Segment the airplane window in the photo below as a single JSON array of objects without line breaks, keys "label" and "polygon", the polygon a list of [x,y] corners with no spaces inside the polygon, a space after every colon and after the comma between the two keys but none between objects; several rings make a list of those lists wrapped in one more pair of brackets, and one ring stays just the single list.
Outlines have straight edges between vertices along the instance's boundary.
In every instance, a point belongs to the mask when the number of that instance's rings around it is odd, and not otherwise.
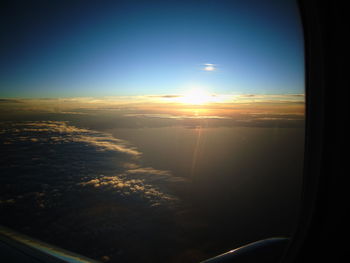
[{"label": "airplane window", "polygon": [[296,226],[301,193],[304,146],[305,97],[303,32],[296,1],[253,0],[229,1],[8,1],[1,10],[0,91],[0,226],[0,235],[10,230],[92,259],[105,262],[199,262],[254,241],[272,237],[290,237]]}]

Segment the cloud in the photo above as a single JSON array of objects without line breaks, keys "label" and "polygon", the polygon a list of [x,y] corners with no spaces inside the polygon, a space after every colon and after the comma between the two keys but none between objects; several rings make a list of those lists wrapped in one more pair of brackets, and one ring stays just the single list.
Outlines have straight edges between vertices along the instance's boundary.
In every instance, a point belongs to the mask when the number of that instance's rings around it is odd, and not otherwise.
[{"label": "cloud", "polygon": [[44,142],[53,144],[74,142],[90,144],[100,151],[115,151],[121,153],[125,153],[134,156],[140,156],[141,154],[137,149],[123,140],[115,138],[110,135],[103,133],[91,130],[78,128],[67,124],[67,122],[59,121],[43,121],[39,122],[32,122],[12,123],[8,131],[12,133],[19,133],[28,134],[25,136],[12,137],[12,139],[17,140],[37,142]]},{"label": "cloud", "polygon": [[[271,156],[265,152],[266,140],[262,137],[264,143],[252,148],[258,150],[257,164],[252,166],[248,158],[246,166],[239,159],[237,171],[214,164],[219,164],[221,148],[219,154],[206,140],[211,169],[205,169],[199,173],[198,180],[192,182],[175,176],[169,171],[143,165],[142,154],[139,150],[128,142],[111,136],[107,133],[78,127],[70,122],[56,121],[32,121],[28,122],[0,122],[0,145],[3,156],[0,160],[0,218],[22,231],[45,241],[77,251],[83,251],[96,257],[95,251],[104,255],[111,255],[112,260],[124,262],[125,258],[141,247],[148,251],[159,244],[170,244],[174,251],[198,245],[208,247],[201,237],[217,232],[222,234],[233,221],[236,227],[233,231],[243,230],[245,225],[236,220],[238,214],[243,214],[252,207],[240,205],[240,200],[247,200],[252,203],[244,185],[236,182],[254,179],[265,181],[264,172],[259,167],[272,167],[282,162],[276,162],[271,150]],[[250,134],[236,129],[237,137],[233,136],[235,143],[224,143],[228,145],[235,145],[234,151],[243,152],[252,147],[238,147],[239,138]],[[281,148],[286,150],[276,155],[281,156],[287,151],[279,133],[275,140],[277,150]],[[274,116],[257,111],[250,114],[252,120]],[[251,171],[259,170],[256,177],[251,177],[244,167],[253,167]],[[205,123],[203,120],[187,120],[189,125]],[[226,122],[231,125],[232,119],[216,119],[212,122]],[[224,137],[218,133],[212,143],[220,142]],[[295,137],[288,135],[286,141],[290,142],[292,137],[295,146]],[[233,214],[227,214],[227,207],[232,207]],[[237,166],[235,162],[223,162],[230,166]],[[259,133],[266,134],[265,129],[255,129]],[[230,202],[224,202],[227,194],[231,197]],[[278,170],[276,178],[280,178],[283,171]],[[168,161],[173,163],[178,160],[175,156]],[[294,189],[292,184],[288,183],[286,189]],[[264,158],[271,159],[271,166]],[[292,116],[280,115],[281,119]],[[260,218],[258,213],[251,218]],[[291,172],[291,178],[296,178],[295,174]],[[226,223],[222,224],[222,218],[226,218]],[[291,155],[287,154],[289,164]],[[276,218],[273,213],[270,218]],[[281,213],[279,208],[276,213]]]},{"label": "cloud", "polygon": [[[4,175],[5,184],[11,184],[24,176],[27,177],[22,183],[27,182],[30,190],[36,192],[47,192],[49,200],[39,202],[41,207],[47,207],[51,201],[52,195],[57,196],[70,189],[78,192],[77,186],[85,188],[89,187],[98,191],[114,193],[115,195],[145,204],[156,206],[169,201],[173,202],[179,199],[173,193],[167,192],[170,184],[183,183],[183,179],[173,176],[170,171],[160,170],[150,167],[142,167],[139,163],[142,153],[125,140],[115,138],[108,134],[91,130],[79,128],[62,121],[38,121],[36,122],[9,122],[1,124],[0,142],[6,152],[8,150],[8,163],[4,163],[1,168]],[[11,200],[12,196],[6,196],[6,200]],[[22,168],[26,171],[25,175],[21,173]],[[11,166],[11,160],[17,163]],[[6,175],[12,175],[12,179]],[[26,195],[24,191],[21,195]]]},{"label": "cloud", "polygon": [[170,171],[160,170],[155,169],[151,167],[143,167],[141,168],[136,168],[127,170],[128,173],[135,174],[135,173],[137,174],[141,173],[142,174],[154,174],[162,176],[167,176],[171,175]]},{"label": "cloud", "polygon": [[210,115],[188,115],[162,114],[154,114],[148,113],[150,114],[144,113],[145,114],[140,113],[136,113],[134,114],[127,114],[124,116],[133,117],[138,117],[151,118],[170,119],[180,119],[178,120],[185,119],[226,119],[229,117]]},{"label": "cloud", "polygon": [[94,146],[99,150],[106,151],[115,151],[125,153],[134,156],[139,156],[142,154],[136,148],[128,145],[125,141],[118,139],[113,138],[110,136],[98,136],[98,134],[95,136],[90,136],[93,134],[89,134],[87,135],[80,135],[72,139],[76,142],[87,143],[88,143]]},{"label": "cloud", "polygon": [[234,99],[237,103],[237,101],[246,102],[248,101],[253,102],[274,103],[280,103],[285,104],[293,102],[298,102],[305,103],[305,94],[241,94],[239,95],[234,95]]},{"label": "cloud", "polygon": [[[189,105],[178,102],[182,95],[171,94],[165,95],[126,96],[99,98],[75,98],[51,100],[19,100],[23,103],[11,104],[3,104],[0,119],[7,120],[17,119],[22,120],[42,119],[49,120],[67,120],[76,126],[90,127],[89,132],[76,130],[75,140],[88,143],[102,150],[111,150],[129,152],[129,154],[138,155],[137,150],[120,141],[107,142],[106,134],[103,140],[97,138],[96,130],[103,131],[119,128],[170,127],[168,126],[197,126],[202,119],[210,127],[233,126],[246,126],[246,124],[259,126],[272,127],[280,126],[289,127],[300,126],[300,116],[304,116],[305,108],[305,94],[216,94],[209,97],[216,99],[205,105]],[[55,124],[51,123],[51,130],[66,132],[73,127],[61,125],[55,128]],[[261,114],[255,123],[253,119],[255,114]],[[285,120],[280,118],[284,115],[289,115]],[[274,115],[279,115],[280,119],[276,119]],[[39,127],[47,131],[48,127]],[[43,125],[35,124],[34,126]]]},{"label": "cloud", "polygon": [[148,183],[145,179],[127,179],[124,174],[117,176],[102,176],[99,178],[92,179],[88,181],[78,184],[84,186],[89,186],[94,188],[98,188],[102,190],[112,191],[124,197],[132,197],[148,202],[153,206],[157,206],[166,201],[168,206],[170,201],[178,201],[177,197],[165,193],[153,185]]},{"label": "cloud", "polygon": [[17,99],[12,99],[0,98],[0,103],[23,103],[21,100]]},{"label": "cloud", "polygon": [[184,96],[182,95],[150,95],[147,97],[156,98],[176,98]]},{"label": "cloud", "polygon": [[203,65],[204,66],[203,69],[205,71],[215,71],[216,69],[216,65],[208,63]]},{"label": "cloud", "polygon": [[[0,106],[2,106],[2,110],[21,111],[28,111],[45,113],[70,114],[89,113],[83,111],[123,110],[138,109],[138,110],[154,108],[165,106],[169,109],[171,105],[171,109],[179,107],[179,98],[184,97],[184,94],[166,94],[164,95],[123,96],[96,98],[68,98],[46,99],[0,99]],[[215,94],[210,96],[216,99],[207,104],[219,105],[228,103],[233,104],[251,102],[249,103],[260,102],[276,102],[280,101],[284,103],[297,101],[305,103],[305,94]],[[217,67],[213,64],[204,64],[203,70],[208,71],[215,71]],[[182,109],[187,105],[180,104]]]}]

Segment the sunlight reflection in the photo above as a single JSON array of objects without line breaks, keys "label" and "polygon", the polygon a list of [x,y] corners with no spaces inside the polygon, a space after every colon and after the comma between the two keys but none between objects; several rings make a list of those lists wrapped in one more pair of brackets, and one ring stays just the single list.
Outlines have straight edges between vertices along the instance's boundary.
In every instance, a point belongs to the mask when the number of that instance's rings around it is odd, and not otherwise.
[{"label": "sunlight reflection", "polygon": [[195,172],[197,164],[197,160],[199,155],[200,147],[201,140],[202,128],[201,126],[198,126],[194,129],[197,134],[197,138],[194,150],[192,162],[191,169],[191,178],[194,179],[195,177]]}]

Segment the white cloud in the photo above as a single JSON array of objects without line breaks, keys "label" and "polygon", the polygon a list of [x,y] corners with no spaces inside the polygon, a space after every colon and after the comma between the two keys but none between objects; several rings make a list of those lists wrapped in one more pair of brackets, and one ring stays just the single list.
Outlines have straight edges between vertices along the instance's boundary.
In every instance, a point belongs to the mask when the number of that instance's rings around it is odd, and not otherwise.
[{"label": "white cloud", "polygon": [[140,156],[141,154],[138,150],[127,142],[123,140],[115,138],[108,134],[91,130],[83,129],[70,125],[63,121],[42,121],[40,122],[33,122],[13,123],[8,130],[10,132],[23,133],[27,136],[20,136],[12,137],[12,140],[16,140],[36,142],[46,142],[54,144],[60,143],[77,142],[86,143],[97,148],[100,151],[114,151],[128,154],[134,156]]},{"label": "white cloud", "polygon": [[157,204],[161,204],[162,202],[175,201],[179,200],[174,196],[163,192],[155,186],[151,184],[147,183],[146,179],[129,179],[122,174],[115,176],[103,176],[99,178],[92,179],[81,183],[79,185],[86,187],[101,188],[99,189],[113,191],[123,196],[131,196],[136,197],[142,199],[151,203],[151,205]]},{"label": "white cloud", "polygon": [[203,65],[204,66],[203,70],[208,71],[215,71],[216,69],[216,65],[208,63]]},{"label": "white cloud", "polygon": [[[63,121],[40,121],[36,122],[10,122],[2,125],[2,135],[3,143],[15,144],[17,159],[27,160],[20,165],[26,168],[35,180],[29,183],[51,194],[48,198],[61,195],[61,191],[77,190],[86,187],[104,192],[111,192],[122,198],[143,202],[151,206],[157,206],[166,202],[176,202],[180,200],[173,194],[168,191],[168,186],[184,182],[183,179],[173,176],[170,171],[160,170],[150,167],[143,167],[138,163],[142,153],[126,141],[113,137],[108,134],[91,130],[83,129],[71,125]],[[41,196],[40,206],[44,207],[51,202],[44,203],[45,196]],[[45,177],[40,177],[40,174],[51,174],[52,182]],[[37,169],[38,164],[42,165],[42,171]],[[51,152],[52,156],[45,155]]]}]

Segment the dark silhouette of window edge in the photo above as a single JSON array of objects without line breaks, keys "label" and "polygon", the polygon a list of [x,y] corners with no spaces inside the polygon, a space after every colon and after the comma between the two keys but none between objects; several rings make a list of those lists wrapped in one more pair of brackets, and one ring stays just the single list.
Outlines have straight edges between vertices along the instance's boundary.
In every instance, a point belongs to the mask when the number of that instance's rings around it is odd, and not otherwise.
[{"label": "dark silhouette of window edge", "polygon": [[347,205],[345,200],[346,190],[346,155],[341,148],[345,148],[345,123],[347,119],[347,95],[343,90],[346,86],[345,69],[341,63],[347,50],[345,41],[348,29],[346,29],[344,12],[348,9],[340,1],[300,0],[298,2],[304,31],[305,51],[306,118],[305,139],[305,152],[303,182],[302,201],[298,225],[292,237],[282,261],[286,263],[297,262],[315,262],[323,260],[335,262],[344,255],[346,242],[342,238],[348,226],[343,220]]}]

